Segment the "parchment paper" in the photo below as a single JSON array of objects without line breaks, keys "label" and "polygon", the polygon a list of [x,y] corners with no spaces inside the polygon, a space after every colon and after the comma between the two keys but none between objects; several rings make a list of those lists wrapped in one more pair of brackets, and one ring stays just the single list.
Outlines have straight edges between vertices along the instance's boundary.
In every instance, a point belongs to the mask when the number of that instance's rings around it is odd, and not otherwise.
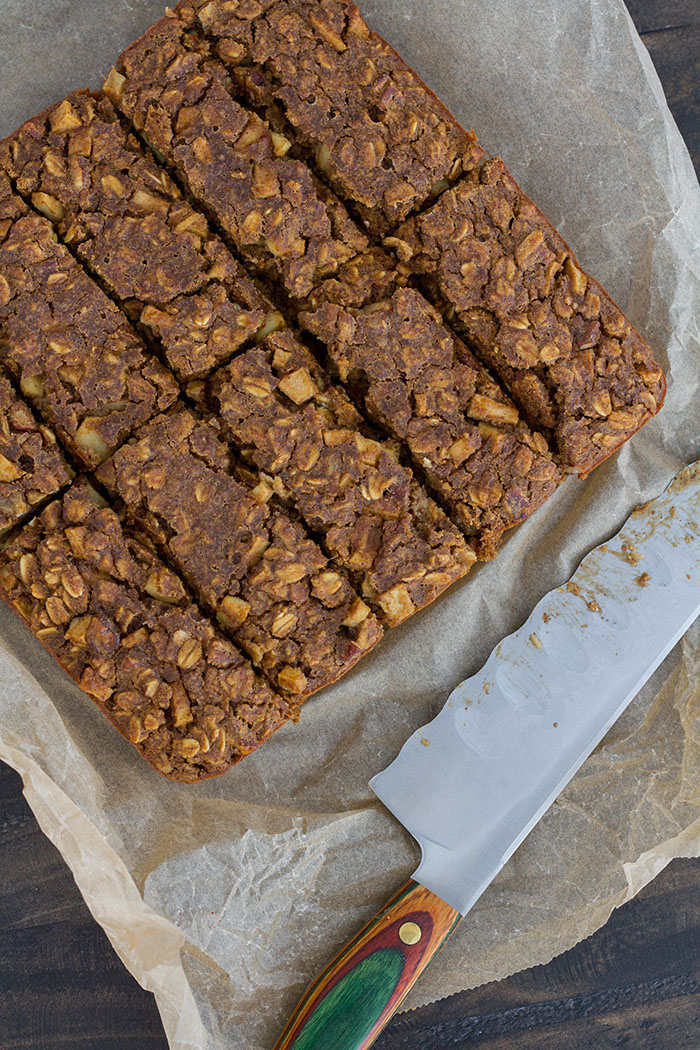
[{"label": "parchment paper", "polygon": [[[367,779],[394,757],[407,734],[434,715],[453,686],[478,668],[501,637],[516,628],[545,591],[567,579],[587,550],[617,530],[635,504],[660,492],[675,471],[700,455],[699,336],[700,288],[700,194],[690,161],[666,107],[658,80],[620,0],[441,0],[366,0],[364,12],[492,151],[498,153],[648,338],[669,374],[669,394],[662,415],[584,483],[571,478],[541,511],[509,538],[501,554],[389,637],[352,675],[307,703],[299,727],[287,726],[266,746],[220,779],[194,787],[168,783],[141,761],[7,610],[0,612],[0,756],[23,774],[27,796],[43,828],[63,853],[90,908],[131,972],[156,995],[170,1043],[176,1049],[269,1050],[303,986],[408,875],[417,861],[413,842],[368,791]],[[673,857],[700,853],[700,634],[694,629],[661,668],[455,934],[409,1000],[412,1006],[545,961],[601,926],[613,908],[634,894]],[[160,0],[0,0],[3,39],[0,114],[2,134],[64,93],[83,84],[97,86],[116,53],[161,13]]]}]

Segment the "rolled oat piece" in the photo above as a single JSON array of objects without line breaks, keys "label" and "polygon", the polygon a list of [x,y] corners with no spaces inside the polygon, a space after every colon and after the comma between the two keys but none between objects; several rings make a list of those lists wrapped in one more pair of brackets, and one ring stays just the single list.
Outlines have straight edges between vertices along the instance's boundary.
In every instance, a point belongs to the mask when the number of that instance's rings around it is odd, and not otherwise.
[{"label": "rolled oat piece", "polygon": [[429,88],[384,39],[369,30],[354,3],[349,0],[271,0],[244,3],[227,0],[182,0],[176,12],[185,21],[194,8],[199,26],[215,44],[216,53],[247,100],[300,146],[310,161],[362,218],[373,235],[387,233],[411,212],[423,206],[484,156],[472,131],[465,131]]},{"label": "rolled oat piece", "polygon": [[229,448],[213,425],[183,407],[148,424],[97,471],[97,477],[111,493],[124,501],[130,520],[147,531],[197,595],[218,615],[219,621],[273,684],[287,695],[303,697],[340,677],[379,640],[382,632],[374,616],[299,523],[269,501],[272,491],[266,486],[250,487],[234,477]]},{"label": "rolled oat piece", "polygon": [[394,255],[377,246],[372,246],[339,267],[336,273],[318,284],[306,298],[299,305],[299,310],[308,311],[315,310],[321,303],[331,302],[344,307],[361,307],[389,297],[396,288],[405,287],[409,279],[403,266],[398,265]]},{"label": "rolled oat piece", "polygon": [[389,296],[358,309],[328,301],[299,316],[301,324],[321,340],[340,379],[349,385],[369,416],[406,445],[418,470],[449,508],[452,518],[473,543],[480,557],[491,557],[496,553],[503,531],[525,519],[552,494],[562,479],[561,471],[553,463],[544,436],[527,428],[514,405],[462,343],[445,327],[438,312],[415,289],[399,287]]},{"label": "rolled oat piece", "polygon": [[603,288],[581,269],[572,251],[540,211],[525,195],[499,158],[492,158],[441,196],[427,211],[409,220],[385,241],[414,273],[422,274],[431,295],[481,358],[504,383],[530,424],[550,432],[561,466],[584,477],[659,412],[667,389],[663,373],[651,350]]},{"label": "rolled oat piece", "polygon": [[282,325],[282,318],[198,212],[181,195],[178,187],[126,129],[106,96],[80,90],[25,124],[0,145],[0,165],[15,181],[18,193],[53,224],[59,237],[102,282],[131,318],[141,323],[159,341],[173,370],[183,381],[205,374],[241,347]]},{"label": "rolled oat piece", "polygon": [[476,557],[441,509],[423,492],[409,469],[399,464],[395,448],[368,435],[366,426],[343,390],[332,382],[310,352],[289,330],[276,333],[213,374],[206,386],[206,399],[243,458],[260,471],[268,490],[293,506],[312,532],[322,535],[325,548],[335,563],[347,570],[359,590],[388,626],[394,625],[427,604],[468,571]]},{"label": "rolled oat piece", "polygon": [[50,222],[28,210],[22,199],[12,192],[8,178],[0,173],[0,335],[3,364],[17,382],[25,396],[82,466],[90,470],[110,454],[139,424],[167,408],[177,397],[178,388],[174,378],[147,350],[121,312],[83,270],[64,246],[58,244]]},{"label": "rolled oat piece", "polygon": [[287,155],[291,142],[232,96],[224,67],[213,58],[207,41],[192,29],[193,18],[173,13],[149,29],[146,34],[123,53],[105,83],[105,90],[114,103],[172,168],[187,187],[192,198],[216,219],[251,268],[280,284],[293,299],[305,297],[316,284],[368,244],[335,195],[302,162]]},{"label": "rolled oat piece", "polygon": [[273,692],[229,639],[204,618],[188,597],[180,579],[106,507],[82,478],[60,499],[54,501],[0,552],[0,593],[41,642],[115,726],[156,770],[172,780],[192,782],[218,775],[256,748],[297,712],[294,704]]},{"label": "rolled oat piece", "polygon": [[37,422],[30,408],[19,398],[8,380],[0,374],[0,535],[18,522],[70,482],[73,473],[57,445],[55,436],[49,428]]}]

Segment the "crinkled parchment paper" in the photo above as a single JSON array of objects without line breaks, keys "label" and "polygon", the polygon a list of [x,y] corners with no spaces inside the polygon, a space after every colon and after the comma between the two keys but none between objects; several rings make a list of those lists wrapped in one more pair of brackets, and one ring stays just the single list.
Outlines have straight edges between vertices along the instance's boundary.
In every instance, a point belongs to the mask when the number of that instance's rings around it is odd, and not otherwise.
[{"label": "crinkled parchment paper", "polygon": [[[500,152],[525,187],[648,338],[669,373],[669,394],[662,415],[584,483],[571,478],[532,520],[509,537],[500,556],[388,637],[352,675],[307,703],[299,726],[285,727],[274,740],[222,778],[194,787],[169,783],[149,769],[6,609],[1,614],[0,755],[24,776],[26,794],[43,828],[65,857],[92,912],[135,977],[155,993],[173,1049],[268,1050],[306,981],[408,875],[417,860],[413,842],[368,791],[367,779],[393,758],[407,734],[434,715],[453,686],[477,669],[500,638],[517,627],[543,593],[568,578],[586,551],[617,530],[635,504],[660,492],[675,471],[700,455],[699,334],[700,294],[700,192],[686,151],[667,109],[658,80],[620,0],[505,0],[487,5],[477,0],[366,0],[364,12],[493,152]],[[700,634],[694,629],[664,664],[468,917],[420,983],[410,1006],[543,962],[601,926],[613,908],[642,888],[672,857],[700,854]],[[76,86],[97,85],[116,53],[160,14],[160,0],[3,0],[0,11],[3,35],[0,116],[2,133]]]}]

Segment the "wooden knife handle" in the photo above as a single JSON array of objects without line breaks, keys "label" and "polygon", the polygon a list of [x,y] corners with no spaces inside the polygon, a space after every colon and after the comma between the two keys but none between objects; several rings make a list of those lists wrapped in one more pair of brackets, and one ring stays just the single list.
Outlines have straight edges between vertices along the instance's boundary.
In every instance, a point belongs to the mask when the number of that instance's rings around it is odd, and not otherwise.
[{"label": "wooden knife handle", "polygon": [[336,956],[305,992],[276,1045],[274,1050],[367,1050],[393,1015],[415,982],[461,919],[460,914],[420,884],[409,880],[398,892]]}]

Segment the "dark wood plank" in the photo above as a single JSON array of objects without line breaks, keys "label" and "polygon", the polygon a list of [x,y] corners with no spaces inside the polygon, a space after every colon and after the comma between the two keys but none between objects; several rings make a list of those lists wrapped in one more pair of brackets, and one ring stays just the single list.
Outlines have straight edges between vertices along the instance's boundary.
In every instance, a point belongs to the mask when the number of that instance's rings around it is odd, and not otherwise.
[{"label": "dark wood plank", "polygon": [[3,948],[0,958],[1,1019],[0,1048],[31,1048],[83,1046],[92,1050],[168,1050],[153,997],[138,987],[113,952],[100,928],[88,915],[82,919],[51,923],[3,933]]},{"label": "dark wood plank", "polygon": [[[431,1033],[411,1034],[407,1040],[392,1045],[425,1050],[440,1047],[466,1047],[478,1045],[483,1050],[510,1050],[517,1045],[518,1050],[594,1050],[619,1050],[622,1046],[634,1050],[695,1050],[700,1043],[700,1023],[698,1016],[700,1005],[700,980],[678,981],[667,988],[659,986],[612,990],[598,996],[574,998],[565,1003],[543,1003],[537,1012],[516,1010],[501,1013],[491,1018],[475,1018],[468,1023],[457,1026],[444,1025],[433,1037]],[[377,1050],[388,1050],[389,1044],[377,1042]],[[545,1018],[544,1024],[538,1023],[540,1014]]]},{"label": "dark wood plank", "polygon": [[658,32],[685,26],[696,26],[700,24],[700,6],[696,0],[627,0],[627,7],[638,31],[642,36],[651,32]]},{"label": "dark wood plank", "polygon": [[93,920],[60,854],[43,835],[21,793],[21,778],[0,762],[0,1050],[129,1050],[167,1050],[167,1044],[153,996],[139,987],[117,957],[100,926]]},{"label": "dark wood plank", "polygon": [[697,171],[700,176],[700,4],[697,0],[627,0],[627,6],[653,61],[665,91],[670,108],[689,149]]},{"label": "dark wood plank", "polygon": [[[693,1050],[700,1048],[700,860],[673,863],[639,897],[614,914],[603,930],[550,963],[396,1018],[377,1044],[377,1050],[442,1050],[477,1046],[482,1050]],[[60,855],[43,836],[21,794],[21,778],[0,763],[0,1050],[166,1050],[167,1046],[153,997],[138,987],[118,959],[102,931],[92,919]],[[656,66],[672,110],[700,172],[700,0],[629,0],[628,6]]]},{"label": "dark wood plank", "polygon": [[[672,112],[694,161],[696,172],[700,175],[700,92],[697,87],[700,82],[700,26],[689,25],[660,32],[647,33],[643,38],[658,71]],[[700,1],[696,5],[700,12]]]}]

